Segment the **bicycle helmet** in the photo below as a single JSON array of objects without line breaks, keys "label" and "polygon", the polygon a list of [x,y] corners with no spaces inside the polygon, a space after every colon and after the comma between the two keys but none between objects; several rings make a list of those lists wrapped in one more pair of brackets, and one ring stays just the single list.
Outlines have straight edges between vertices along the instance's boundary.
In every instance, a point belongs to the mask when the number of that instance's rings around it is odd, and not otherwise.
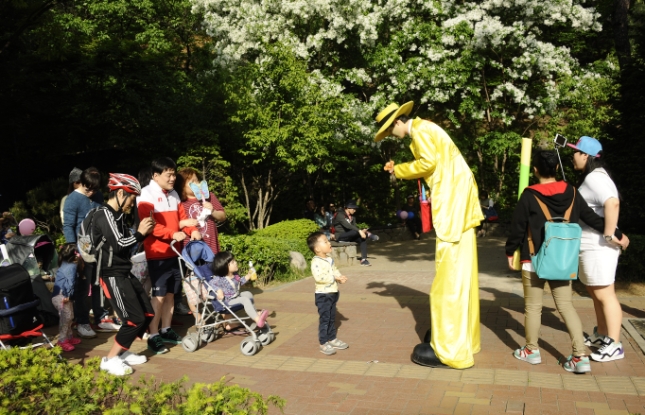
[{"label": "bicycle helmet", "polygon": [[110,173],[109,176],[110,176],[108,184],[110,191],[122,189],[126,192],[131,194],[140,195],[141,191],[141,187],[139,181],[131,175],[115,173]]}]

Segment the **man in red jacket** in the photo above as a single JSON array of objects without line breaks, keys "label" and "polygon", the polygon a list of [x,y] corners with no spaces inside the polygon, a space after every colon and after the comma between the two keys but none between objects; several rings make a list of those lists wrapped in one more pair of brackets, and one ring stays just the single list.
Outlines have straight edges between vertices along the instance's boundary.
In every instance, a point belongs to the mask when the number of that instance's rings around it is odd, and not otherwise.
[{"label": "man in red jacket", "polygon": [[[152,297],[151,301],[155,315],[149,327],[150,333],[148,340],[148,348],[157,354],[161,354],[169,351],[163,343],[180,344],[183,339],[171,329],[171,322],[174,309],[174,296],[180,293],[181,287],[181,274],[177,257],[169,244],[174,240],[180,242],[189,237],[193,240],[201,240],[201,235],[196,227],[196,220],[188,218],[180,203],[180,199],[177,193],[173,188],[176,177],[176,165],[172,159],[166,157],[157,159],[152,162],[151,169],[153,176],[150,184],[143,188],[138,203],[138,211],[140,219],[151,217],[155,220],[156,224],[151,235],[143,241],[148,262],[149,274],[152,284]],[[161,320],[161,330],[159,333],[159,324]]]}]

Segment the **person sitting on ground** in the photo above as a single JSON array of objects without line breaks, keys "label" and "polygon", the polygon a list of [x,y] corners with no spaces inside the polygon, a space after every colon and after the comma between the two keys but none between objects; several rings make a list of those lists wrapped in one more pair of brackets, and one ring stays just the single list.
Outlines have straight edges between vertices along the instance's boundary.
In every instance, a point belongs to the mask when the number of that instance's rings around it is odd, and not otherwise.
[{"label": "person sitting on ground", "polygon": [[337,304],[339,297],[339,292],[338,283],[344,284],[348,279],[341,274],[335,265],[333,260],[329,255],[332,250],[331,244],[322,232],[313,232],[307,239],[307,243],[309,248],[315,255],[311,263],[311,269],[315,282],[315,303],[318,309],[319,319],[319,327],[318,334],[321,352],[326,355],[332,355],[336,353],[335,349],[343,350],[348,348],[348,344],[335,337],[337,332],[335,322]]},{"label": "person sitting on ground", "polygon": [[258,328],[264,327],[267,318],[270,313],[268,310],[262,310],[259,314],[254,307],[253,294],[249,291],[240,291],[241,287],[249,281],[257,278],[255,273],[251,272],[244,277],[240,277],[238,273],[239,270],[237,262],[230,251],[224,251],[217,254],[211,266],[214,276],[208,283],[216,292],[217,299],[224,302],[229,308],[235,305],[242,305],[246,313],[256,324]]},{"label": "person sitting on ground", "polygon": [[[201,235],[195,226],[183,226],[179,223],[188,219],[185,211],[180,205],[180,199],[178,194],[174,189],[176,164],[171,158],[163,157],[153,161],[151,167],[153,175],[152,179],[148,185],[142,189],[138,206],[138,212],[141,220],[148,217],[154,218],[155,226],[151,236],[144,241],[144,247],[148,264],[149,275],[152,285],[152,305],[156,313],[149,327],[148,348],[156,354],[169,352],[164,343],[180,344],[182,339],[171,327],[174,308],[174,298],[181,293],[181,273],[176,253],[170,247],[172,240],[180,242],[189,237],[193,240],[201,240]],[[175,247],[180,250],[180,243]],[[161,333],[158,331],[161,322]]]},{"label": "person sitting on ground", "polygon": [[365,266],[369,266],[371,265],[367,259],[367,240],[370,239],[376,242],[380,237],[371,233],[366,229],[359,229],[356,224],[356,219],[354,215],[358,208],[358,206],[354,200],[349,200],[345,205],[345,209],[338,210],[333,221],[332,225],[335,229],[335,236],[337,241],[342,242],[355,242],[360,245],[361,255],[360,265]]},{"label": "person sitting on ground", "polygon": [[125,216],[130,213],[135,203],[135,198],[142,192],[138,180],[128,174],[110,174],[108,186],[110,190],[105,208],[98,210],[94,215],[91,232],[93,241],[104,241],[100,255],[101,285],[106,297],[123,323],[116,335],[114,343],[107,355],[100,363],[100,369],[119,376],[133,373],[131,366],[146,363],[147,357],[128,351],[136,337],[142,338],[154,315],[154,311],[146,293],[138,279],[130,273],[132,266],[130,260],[132,248],[145,239],[152,231],[155,224],[151,217],[142,218],[136,231],[133,235],[125,221]]}]

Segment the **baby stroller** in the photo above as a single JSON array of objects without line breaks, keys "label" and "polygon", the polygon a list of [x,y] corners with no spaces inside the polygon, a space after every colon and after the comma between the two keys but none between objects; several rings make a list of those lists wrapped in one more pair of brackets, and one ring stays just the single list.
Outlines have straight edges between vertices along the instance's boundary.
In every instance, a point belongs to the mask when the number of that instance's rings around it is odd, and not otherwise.
[{"label": "baby stroller", "polygon": [[20,264],[14,264],[0,268],[0,348],[5,350],[13,346],[37,347],[44,343],[31,345],[31,337],[42,337],[50,347],[54,347],[46,335],[41,331],[43,325],[38,318],[38,307],[41,301],[34,295],[29,274]]},{"label": "baby stroller", "polygon": [[[257,325],[250,317],[241,317],[234,313],[243,309],[243,305],[237,305],[229,308],[224,302],[217,299],[215,290],[207,283],[213,276],[210,266],[215,256],[204,241],[191,241],[186,245],[181,254],[176,250],[174,240],[170,246],[179,256],[182,278],[195,293],[199,301],[198,307],[200,319],[195,325],[196,331],[183,337],[182,346],[188,352],[194,352],[200,346],[202,341],[207,343],[215,340],[219,334],[223,332],[227,324],[240,323],[249,335],[242,340],[240,347],[242,354],[249,356],[255,355],[262,348],[275,340],[275,336],[268,323],[256,333]],[[233,317],[225,320],[223,314],[228,314]],[[187,272],[181,265],[182,261],[186,264]]]}]

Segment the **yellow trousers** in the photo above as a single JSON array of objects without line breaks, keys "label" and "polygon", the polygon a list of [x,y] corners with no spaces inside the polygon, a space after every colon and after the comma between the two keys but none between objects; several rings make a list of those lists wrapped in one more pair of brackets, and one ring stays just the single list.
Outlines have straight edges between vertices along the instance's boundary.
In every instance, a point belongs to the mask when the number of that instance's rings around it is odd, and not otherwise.
[{"label": "yellow trousers", "polygon": [[436,274],[430,292],[431,330],[431,346],[442,363],[457,369],[464,369],[474,365],[473,354],[480,352],[480,309],[478,287],[478,265],[476,239],[473,227],[462,234],[460,242],[456,243],[449,243],[437,239],[436,248]]}]

